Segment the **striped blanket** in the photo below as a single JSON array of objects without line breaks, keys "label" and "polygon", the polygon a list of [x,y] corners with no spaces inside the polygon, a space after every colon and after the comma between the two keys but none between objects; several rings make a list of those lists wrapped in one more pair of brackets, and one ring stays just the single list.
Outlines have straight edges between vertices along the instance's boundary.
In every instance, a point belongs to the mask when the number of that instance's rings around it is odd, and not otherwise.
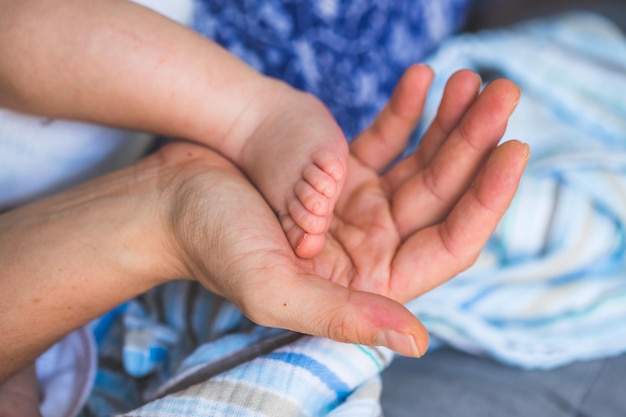
[{"label": "striped blanket", "polygon": [[[465,350],[487,354],[507,363],[529,368],[550,368],[577,360],[604,357],[626,351],[626,257],[625,253],[626,199],[626,40],[618,28],[602,18],[586,14],[570,14],[548,23],[531,22],[513,29],[463,36],[448,43],[430,61],[438,75],[433,100],[442,90],[444,81],[456,67],[474,68],[486,78],[502,76],[512,79],[522,87],[523,97],[510,122],[505,138],[521,138],[530,144],[532,156],[517,196],[476,266],[450,282],[410,304],[410,309],[423,319],[431,332],[443,341]],[[436,110],[431,102],[430,118]]]},{"label": "striped blanket", "polygon": [[[504,137],[521,138],[531,144],[532,156],[517,197],[475,266],[454,280],[408,304],[438,341],[471,352],[488,355],[507,363],[528,368],[550,368],[573,361],[618,354],[626,351],[626,233],[626,40],[612,24],[596,16],[579,14],[546,21],[532,22],[505,30],[464,35],[447,42],[429,61],[437,73],[425,119],[432,118],[446,78],[462,66],[479,71],[485,80],[503,75],[517,82],[525,93]],[[94,392],[82,415],[102,416],[125,412],[124,416],[379,416],[380,373],[393,359],[389,350],[346,344],[253,325],[229,303],[188,282],[177,282],[154,290],[118,310],[110,323],[99,323],[100,367]]]}]

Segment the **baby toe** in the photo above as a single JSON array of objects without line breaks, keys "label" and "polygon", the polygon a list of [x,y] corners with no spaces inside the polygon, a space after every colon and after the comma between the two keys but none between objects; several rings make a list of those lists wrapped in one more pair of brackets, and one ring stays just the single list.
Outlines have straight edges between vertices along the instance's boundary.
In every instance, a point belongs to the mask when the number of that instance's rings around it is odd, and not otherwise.
[{"label": "baby toe", "polygon": [[308,165],[303,171],[302,175],[305,181],[315,190],[328,198],[332,198],[336,192],[337,184],[335,179],[316,165]]},{"label": "baby toe", "polygon": [[346,170],[344,160],[337,156],[342,153],[340,151],[334,152],[325,149],[323,150],[319,150],[312,158],[315,165],[329,176],[336,182],[340,182],[344,179]]},{"label": "baby toe", "polygon": [[298,226],[290,215],[286,214],[280,217],[281,224],[285,232],[288,242],[298,257],[306,259],[314,257],[321,252],[325,244],[325,234],[307,234],[303,229]]},{"label": "baby toe", "polygon": [[323,249],[325,245],[325,234],[307,234],[302,237],[297,247],[294,248],[295,254],[301,258],[308,259],[313,257],[319,254]]},{"label": "baby toe", "polygon": [[304,207],[307,210],[314,215],[319,216],[325,216],[328,214],[329,206],[329,198],[322,194],[305,181],[299,181],[295,187],[295,193],[298,199]]},{"label": "baby toe", "polygon": [[295,223],[307,233],[320,234],[326,231],[327,220],[326,216],[319,216],[312,213],[306,209],[299,199],[294,198],[289,200],[287,205],[288,211]]}]

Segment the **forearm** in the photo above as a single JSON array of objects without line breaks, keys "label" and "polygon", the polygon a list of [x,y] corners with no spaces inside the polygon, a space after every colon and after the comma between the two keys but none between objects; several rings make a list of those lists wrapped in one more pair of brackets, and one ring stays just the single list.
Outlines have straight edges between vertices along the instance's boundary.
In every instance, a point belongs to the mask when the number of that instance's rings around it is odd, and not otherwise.
[{"label": "forearm", "polygon": [[226,136],[237,137],[235,129],[244,129],[247,125],[237,122],[245,109],[250,116],[267,85],[273,83],[215,44],[190,30],[147,9],[125,0],[95,1],[73,0],[0,0],[0,105],[21,111],[55,117],[75,119],[188,138],[215,141]]},{"label": "forearm", "polygon": [[175,276],[168,254],[158,210],[160,167],[159,158],[153,157],[135,166],[0,216],[0,332],[2,339],[0,346],[0,381],[32,360],[65,335],[134,296]]}]

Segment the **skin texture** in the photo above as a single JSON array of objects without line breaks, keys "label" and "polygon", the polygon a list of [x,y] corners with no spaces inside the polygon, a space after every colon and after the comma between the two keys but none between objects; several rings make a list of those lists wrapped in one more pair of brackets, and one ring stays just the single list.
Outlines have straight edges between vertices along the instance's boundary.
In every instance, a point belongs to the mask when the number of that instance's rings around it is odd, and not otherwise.
[{"label": "skin texture", "polygon": [[[507,80],[494,81],[473,101],[458,122],[445,127],[445,133],[429,143],[437,149],[424,165],[423,147],[385,174],[381,174],[406,138],[393,134],[396,127],[410,132],[413,122],[390,108],[407,106],[407,113],[418,114],[422,103],[403,91],[402,83],[428,85],[433,73],[424,66],[410,68],[390,103],[370,130],[355,139],[345,188],[339,200],[323,252],[308,261],[294,256],[271,209],[239,170],[232,163],[209,149],[182,142],[168,146],[133,166],[0,216],[0,262],[3,266],[1,300],[2,334],[11,335],[1,347],[4,377],[18,370],[60,337],[125,300],[168,280],[186,277],[199,280],[206,287],[234,301],[251,318],[261,324],[286,328],[355,343],[374,344],[382,325],[414,338],[420,354],[426,350],[427,336],[417,320],[399,304],[437,286],[472,264],[511,201],[528,156],[527,146],[513,140],[495,148],[520,91]],[[387,145],[389,151],[368,160],[358,150]],[[479,86],[474,75],[464,71],[453,76],[450,85],[457,80]],[[473,139],[482,142],[478,152],[465,157],[457,149],[466,150]],[[465,126],[480,126],[475,136]],[[441,168],[456,165],[453,172],[443,172]],[[444,184],[441,190],[427,184]],[[404,215],[418,210],[421,215]],[[451,164],[456,159],[465,164]]]},{"label": "skin texture", "polygon": [[345,137],[324,105],[313,96],[296,90],[281,82],[263,76],[211,41],[168,19],[129,1],[86,2],[81,0],[0,0],[0,106],[53,118],[73,119],[188,139],[212,148],[235,163],[259,189],[275,212],[290,225],[285,231],[294,250],[300,257],[310,257],[321,251],[334,207],[344,183],[348,152]]},{"label": "skin texture", "polygon": [[358,136],[352,144],[345,185],[336,205],[324,247],[320,254],[306,260],[295,255],[274,212],[237,166],[212,150],[189,142],[172,143],[128,168],[0,216],[0,334],[7,335],[0,346],[0,392],[18,389],[27,403],[37,387],[19,372],[57,340],[122,302],[157,285],[182,277],[197,280],[209,289],[234,301],[254,322],[353,343],[388,346],[403,355],[420,356],[427,350],[428,336],[420,321],[400,304],[444,282],[473,263],[511,201],[529,155],[528,146],[515,140],[496,146],[519,96],[519,89],[507,80],[495,80],[478,95],[479,78],[469,71],[458,71],[449,81],[437,117],[418,150],[387,171],[387,167],[402,150],[420,114],[433,73],[428,67],[417,65],[408,69],[391,99],[371,127]]}]

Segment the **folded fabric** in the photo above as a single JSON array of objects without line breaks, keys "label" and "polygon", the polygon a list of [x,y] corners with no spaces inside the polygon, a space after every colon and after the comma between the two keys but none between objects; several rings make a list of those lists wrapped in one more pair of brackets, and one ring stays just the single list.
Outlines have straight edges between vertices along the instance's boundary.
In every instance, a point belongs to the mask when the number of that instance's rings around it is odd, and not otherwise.
[{"label": "folded fabric", "polygon": [[[476,265],[456,279],[408,304],[440,341],[523,367],[552,367],[575,360],[605,356],[626,351],[626,284],[624,259],[626,202],[626,44],[621,33],[607,20],[583,14],[530,23],[505,30],[464,35],[446,43],[429,62],[438,71],[425,118],[432,119],[446,78],[461,66],[478,70],[486,80],[493,76],[508,76],[522,87],[524,94],[505,137],[517,137],[531,144],[532,156],[518,196]],[[101,364],[95,392],[84,415],[109,415],[116,410],[127,416],[284,416],[379,416],[380,373],[393,357],[388,350],[347,344],[252,325],[231,304],[191,283],[180,282],[156,289],[132,302],[114,323],[101,345]],[[132,411],[127,411],[144,402],[148,403]]]},{"label": "folded fabric", "polygon": [[[386,349],[340,343],[325,339],[254,325],[230,302],[204,289],[195,282],[179,281],[156,288],[117,310],[112,320],[110,316],[95,323],[96,334],[107,334],[100,340],[99,367],[94,391],[81,415],[86,416],[108,416],[126,411],[125,416],[295,416],[353,415],[378,417],[381,413],[378,401],[381,389],[379,374],[392,361],[392,352]],[[134,411],[127,411],[145,403],[146,405]]]},{"label": "folded fabric", "polygon": [[[429,61],[438,75],[432,93],[434,99],[440,97],[445,79],[460,67],[472,68],[488,78],[503,76],[512,80],[522,88],[523,96],[509,124],[505,138],[520,138],[531,145],[531,159],[516,198],[477,264],[448,283],[409,304],[410,309],[423,319],[430,332],[444,342],[468,351],[487,354],[507,363],[528,368],[550,368],[574,361],[615,355],[626,351],[626,256],[625,252],[626,202],[626,41],[623,34],[610,22],[595,15],[575,13],[547,22],[531,22],[509,29],[463,36],[445,44]],[[426,111],[431,120],[436,110],[433,99]]]},{"label": "folded fabric", "polygon": [[43,417],[73,417],[81,410],[91,392],[97,367],[96,360],[97,356],[96,345],[91,331],[83,327],[69,334],[63,339],[54,345],[36,360],[36,370],[39,382],[40,400],[40,412]]},{"label": "folded fabric", "polygon": [[194,385],[186,385],[184,389],[155,400],[140,408],[123,415],[130,417],[213,416],[335,416],[352,415],[377,417],[382,415],[378,401],[381,387],[378,374],[390,362],[391,354],[388,350],[339,343],[324,339],[311,337],[301,337],[294,341]]}]

